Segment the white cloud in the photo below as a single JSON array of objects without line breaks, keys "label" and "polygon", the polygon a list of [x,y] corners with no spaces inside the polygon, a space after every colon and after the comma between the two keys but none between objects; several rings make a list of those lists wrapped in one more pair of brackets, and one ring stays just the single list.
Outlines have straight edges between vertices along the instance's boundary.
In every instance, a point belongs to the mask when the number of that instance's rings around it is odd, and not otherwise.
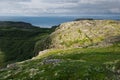
[{"label": "white cloud", "polygon": [[99,14],[105,14],[103,13],[113,14],[120,13],[120,0],[108,0],[110,1],[106,0],[1,0],[0,3],[0,13],[1,17],[3,15],[20,16],[18,15],[23,16],[43,16],[48,15],[46,16],[54,15],[58,16],[63,15],[74,15],[94,13]]}]

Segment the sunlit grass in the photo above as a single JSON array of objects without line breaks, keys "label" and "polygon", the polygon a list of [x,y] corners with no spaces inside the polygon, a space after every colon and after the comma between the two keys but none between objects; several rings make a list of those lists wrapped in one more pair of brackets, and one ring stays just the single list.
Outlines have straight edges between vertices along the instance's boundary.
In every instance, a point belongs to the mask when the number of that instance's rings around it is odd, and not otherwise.
[{"label": "sunlit grass", "polygon": [[[0,79],[11,79],[15,80],[19,79],[24,80],[80,80],[78,79],[85,80],[119,80],[119,76],[117,73],[118,69],[119,71],[120,61],[120,47],[118,46],[111,46],[113,47],[101,48],[87,48],[79,49],[81,48],[67,49],[62,50],[56,49],[58,50],[53,49],[46,51],[47,52],[42,55],[39,55],[31,60],[26,61],[18,63],[14,67],[3,70],[0,71]],[[54,60],[60,60],[60,62],[55,63]],[[48,60],[53,60],[53,62],[49,62],[50,61]],[[49,61],[48,62],[44,62],[47,61]]]}]

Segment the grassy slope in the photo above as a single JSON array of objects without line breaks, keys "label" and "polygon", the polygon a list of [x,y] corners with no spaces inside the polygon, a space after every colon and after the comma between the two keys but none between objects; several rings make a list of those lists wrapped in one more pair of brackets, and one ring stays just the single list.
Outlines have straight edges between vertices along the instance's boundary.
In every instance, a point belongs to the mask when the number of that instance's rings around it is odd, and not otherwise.
[{"label": "grassy slope", "polygon": [[1,28],[0,31],[0,66],[1,66],[11,63],[18,61],[19,61],[25,60],[31,58],[35,55],[35,50],[34,52],[35,46],[37,41],[39,41],[44,38],[49,34],[51,33],[51,30],[49,29],[36,28],[26,29],[9,28],[8,28]]},{"label": "grassy slope", "polygon": [[119,45],[105,48],[89,48],[79,49],[81,48],[62,50],[50,50],[45,54],[41,56],[39,55],[33,59],[31,60],[26,61],[14,64],[15,65],[0,71],[0,80],[7,80],[11,79],[16,80],[20,79],[21,80],[118,80],[120,79],[119,75],[120,77],[119,69],[120,71],[120,45],[118,44]]}]

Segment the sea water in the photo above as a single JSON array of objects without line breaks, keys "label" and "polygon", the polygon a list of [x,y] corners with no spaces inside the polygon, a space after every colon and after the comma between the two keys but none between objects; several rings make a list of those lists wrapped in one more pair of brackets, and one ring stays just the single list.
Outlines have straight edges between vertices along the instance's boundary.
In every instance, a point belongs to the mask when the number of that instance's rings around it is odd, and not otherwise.
[{"label": "sea water", "polygon": [[116,20],[120,20],[120,16],[118,15],[111,15],[107,16],[109,15],[96,16],[94,15],[92,16],[88,15],[90,16],[83,15],[81,16],[45,16],[43,17],[39,16],[35,17],[27,16],[0,16],[0,21],[19,21],[31,23],[33,25],[41,27],[50,27],[61,24],[62,23],[72,21],[76,19],[85,18],[100,19],[109,19]]}]

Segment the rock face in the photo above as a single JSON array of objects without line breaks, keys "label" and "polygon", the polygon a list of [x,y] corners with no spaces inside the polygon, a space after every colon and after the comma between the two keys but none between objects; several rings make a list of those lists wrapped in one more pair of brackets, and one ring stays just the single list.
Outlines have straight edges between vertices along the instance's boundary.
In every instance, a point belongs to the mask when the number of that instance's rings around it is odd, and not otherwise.
[{"label": "rock face", "polygon": [[20,22],[7,21],[0,21],[0,29],[1,27],[5,28],[6,27],[7,28],[8,27],[21,28],[29,28],[33,27],[30,23]]},{"label": "rock face", "polygon": [[80,48],[84,47],[97,46],[101,45],[99,46],[108,46],[117,42],[120,42],[120,21],[106,20],[83,20],[79,21],[76,21],[64,23],[59,26],[56,30],[56,31],[51,34],[45,41],[44,46],[43,44],[43,49],[54,48],[71,48],[82,47]]}]

